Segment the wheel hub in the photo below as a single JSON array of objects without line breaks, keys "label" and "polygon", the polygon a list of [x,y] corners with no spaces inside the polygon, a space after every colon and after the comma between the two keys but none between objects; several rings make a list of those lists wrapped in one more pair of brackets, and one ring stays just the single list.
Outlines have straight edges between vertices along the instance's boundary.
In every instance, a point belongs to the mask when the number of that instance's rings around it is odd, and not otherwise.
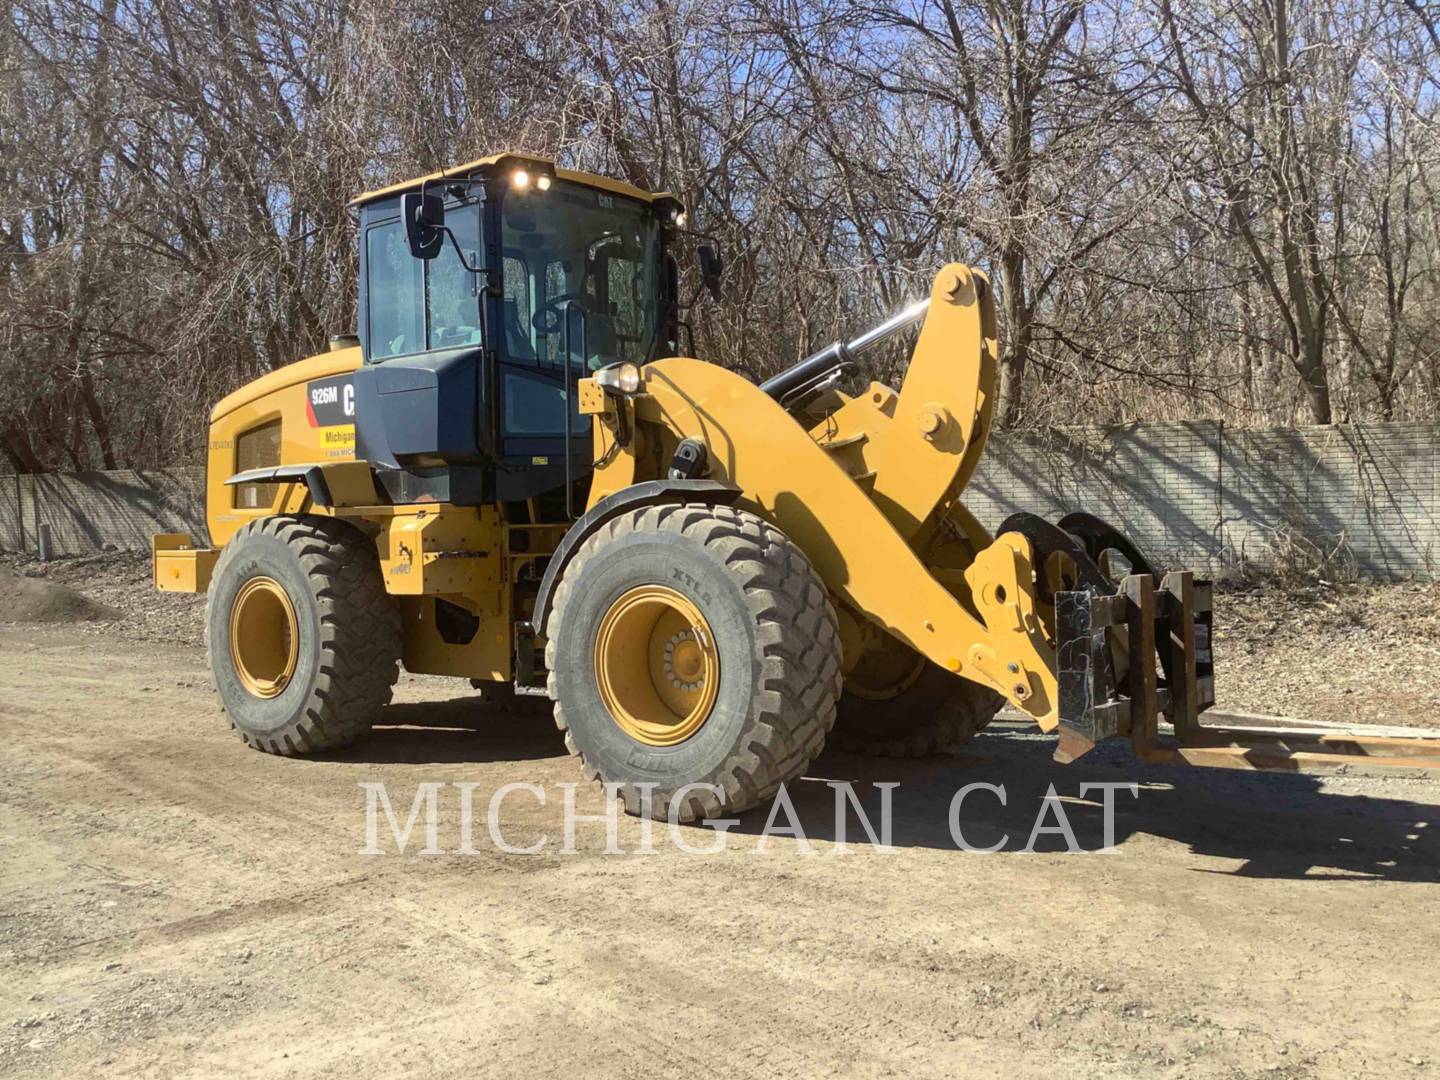
[{"label": "wheel hub", "polygon": [[719,656],[709,624],[694,603],[677,591],[662,585],[645,585],[630,590],[615,601],[604,615],[596,638],[594,668],[601,700],[614,722],[631,738],[650,746],[673,746],[691,737],[704,725],[716,700],[719,678]]},{"label": "wheel hub", "polygon": [[229,622],[230,654],[233,667],[240,682],[247,692],[259,698],[274,698],[284,691],[294,674],[299,654],[298,623],[293,604],[283,587],[274,579],[262,576],[249,579],[241,586],[232,603]]},{"label": "wheel hub", "polygon": [[704,654],[692,628],[675,633],[665,645],[664,672],[674,688],[690,693],[700,690],[703,682],[704,668]]}]

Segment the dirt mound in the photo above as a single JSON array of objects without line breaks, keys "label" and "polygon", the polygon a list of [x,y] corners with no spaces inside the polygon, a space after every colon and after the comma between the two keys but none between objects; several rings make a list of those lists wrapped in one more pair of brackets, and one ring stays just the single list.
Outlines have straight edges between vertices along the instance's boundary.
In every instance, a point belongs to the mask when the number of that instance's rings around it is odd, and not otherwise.
[{"label": "dirt mound", "polygon": [[0,622],[75,623],[119,618],[119,612],[57,582],[22,576],[0,566]]}]

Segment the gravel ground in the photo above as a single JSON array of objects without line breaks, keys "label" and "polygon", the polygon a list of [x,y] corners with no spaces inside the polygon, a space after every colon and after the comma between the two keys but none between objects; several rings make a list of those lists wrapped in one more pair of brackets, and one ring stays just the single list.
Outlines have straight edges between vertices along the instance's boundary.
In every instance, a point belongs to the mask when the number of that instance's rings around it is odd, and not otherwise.
[{"label": "gravel ground", "polygon": [[[103,552],[88,556],[62,558],[45,563],[31,557],[0,552],[0,565],[25,576],[42,578],[59,583],[119,612],[118,619],[73,624],[78,631],[103,636],[121,635],[128,640],[204,646],[205,595],[161,592],[154,588],[150,555],[131,552]],[[6,620],[0,612],[0,624]]]},{"label": "gravel ground", "polygon": [[[983,734],[963,754],[904,763],[828,752],[789,791],[807,842],[782,833],[761,846],[765,809],[741,816],[722,849],[692,856],[655,829],[655,853],[641,856],[641,822],[619,818],[616,854],[607,854],[604,822],[581,821],[572,855],[562,852],[564,785],[573,783],[582,815],[605,810],[548,719],[483,708],[460,684],[403,677],[385,725],[345,752],[288,760],[246,749],[219,717],[201,649],[55,625],[0,630],[0,972],[0,1076],[391,1076],[693,1078],[934,1077],[1387,1077],[1432,1075],[1440,1056],[1440,1019],[1431,966],[1440,911],[1440,789],[1434,781],[1256,774],[1139,766],[1121,752],[1056,766],[1049,739],[1011,730]],[[381,856],[366,856],[365,783],[384,783],[402,821],[420,782],[440,784],[439,854],[421,854],[420,829],[401,855],[380,823]],[[1069,855],[1053,833],[1025,850],[1047,789],[1060,795],[1081,846],[1094,851],[1105,839],[1099,796],[1081,784],[1135,780],[1139,794],[1117,799],[1113,855]],[[878,821],[876,783],[894,784],[893,854],[870,848],[852,816],[849,855],[836,844],[833,780],[850,780]],[[462,849],[455,784],[475,784],[478,813],[504,785],[537,784],[546,801],[521,791],[506,801],[500,823],[510,844],[544,843],[533,855],[504,852],[477,821],[472,853]],[[1005,803],[982,792],[965,801],[961,822],[970,844],[999,846],[994,856],[958,852],[946,823],[955,793],[969,783],[1004,785]],[[716,834],[698,826],[683,830],[693,848],[711,848]]]},{"label": "gravel ground", "polygon": [[1440,726],[1440,585],[1411,583],[1285,587],[1280,585],[1216,587],[1217,705],[1230,709],[1324,721],[1431,727]]}]

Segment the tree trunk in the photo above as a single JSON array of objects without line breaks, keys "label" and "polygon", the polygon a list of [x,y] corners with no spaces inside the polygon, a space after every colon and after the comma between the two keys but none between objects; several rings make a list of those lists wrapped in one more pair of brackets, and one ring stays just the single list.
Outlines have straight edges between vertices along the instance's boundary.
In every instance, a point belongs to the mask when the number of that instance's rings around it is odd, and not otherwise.
[{"label": "tree trunk", "polygon": [[1024,288],[1025,252],[1017,246],[1008,246],[1002,256],[1001,263],[1003,276],[1001,294],[1006,317],[1007,340],[1000,359],[1000,381],[995,426],[1007,429],[1017,425],[1022,412],[1024,377],[1028,362],[1033,334],[1030,311],[1025,301]]},{"label": "tree trunk", "polygon": [[0,445],[17,473],[38,473],[44,471],[43,465],[25,432],[14,424],[0,430]]},{"label": "tree trunk", "polygon": [[85,369],[79,379],[79,392],[101,453],[103,468],[112,471],[118,468],[116,456],[114,452],[108,420],[96,396],[94,383],[89,371]]},{"label": "tree trunk", "polygon": [[1305,385],[1312,423],[1326,425],[1333,423],[1330,387],[1323,356],[1323,341],[1308,342],[1303,360],[1297,365]]}]

